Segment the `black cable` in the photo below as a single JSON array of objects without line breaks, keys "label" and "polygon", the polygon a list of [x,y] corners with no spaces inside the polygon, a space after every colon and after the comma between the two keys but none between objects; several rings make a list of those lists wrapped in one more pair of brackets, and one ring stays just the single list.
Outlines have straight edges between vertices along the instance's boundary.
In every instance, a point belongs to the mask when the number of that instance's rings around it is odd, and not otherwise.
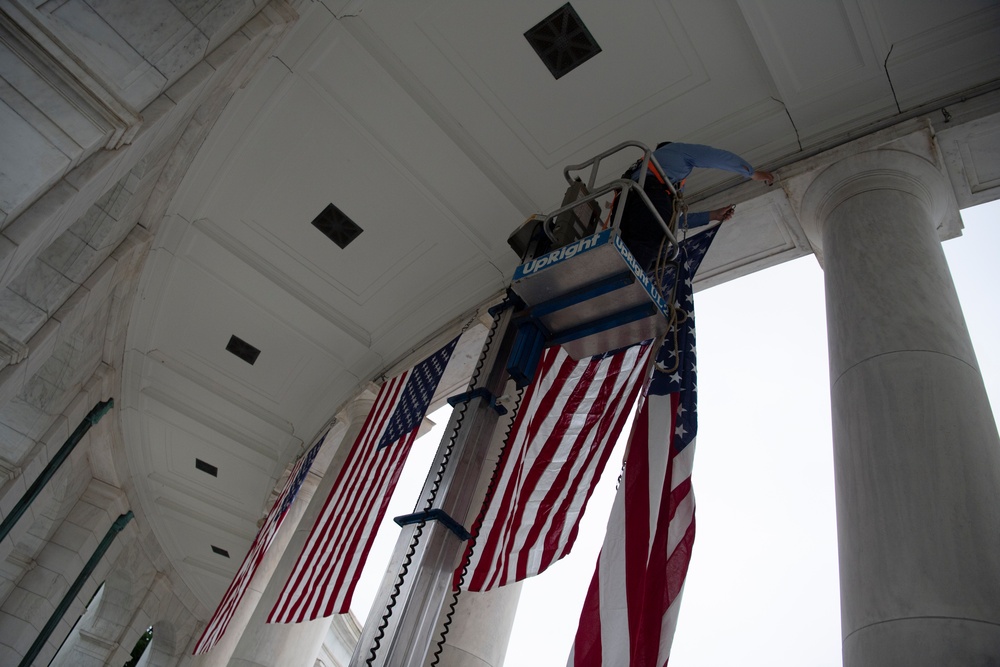
[{"label": "black cable", "polygon": [[795,133],[799,151],[803,151],[803,148],[799,132],[793,118],[790,113],[788,109],[786,104],[781,100],[772,96],[771,95],[771,99],[781,104],[793,128],[794,133]]},{"label": "black cable", "polygon": [[883,65],[886,76],[889,83],[896,107],[897,107],[897,113],[901,114],[902,112],[889,72],[887,64],[892,51],[894,47],[894,44],[892,44],[885,58]]}]

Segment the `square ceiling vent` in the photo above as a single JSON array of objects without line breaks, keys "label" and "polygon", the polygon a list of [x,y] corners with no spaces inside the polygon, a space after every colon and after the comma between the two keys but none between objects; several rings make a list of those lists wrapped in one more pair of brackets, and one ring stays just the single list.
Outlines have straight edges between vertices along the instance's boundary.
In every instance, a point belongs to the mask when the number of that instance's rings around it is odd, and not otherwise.
[{"label": "square ceiling vent", "polygon": [[567,3],[526,32],[524,36],[554,77],[558,79],[601,52],[600,47],[571,5]]},{"label": "square ceiling vent", "polygon": [[247,363],[253,366],[260,354],[260,350],[237,336],[232,335],[226,346],[226,350],[233,354]]},{"label": "square ceiling vent", "polygon": [[351,243],[362,233],[363,229],[359,226],[338,208],[331,203],[325,207],[321,213],[310,223],[342,249]]}]

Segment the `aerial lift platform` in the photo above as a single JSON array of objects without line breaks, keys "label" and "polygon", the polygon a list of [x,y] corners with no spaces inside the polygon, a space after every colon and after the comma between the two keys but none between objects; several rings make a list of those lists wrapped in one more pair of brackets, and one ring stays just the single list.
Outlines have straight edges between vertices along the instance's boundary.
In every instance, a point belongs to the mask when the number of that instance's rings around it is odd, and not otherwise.
[{"label": "aerial lift platform", "polygon": [[[620,225],[627,198],[639,197],[665,232],[668,259],[677,255],[676,220],[668,221],[656,210],[641,186],[651,165],[663,174],[650,149],[638,142],[624,142],[578,165],[567,166],[563,172],[569,186],[562,205],[551,213],[529,217],[507,240],[521,258],[509,289],[524,305],[513,317],[519,331],[508,369],[521,387],[529,383],[543,347],[560,344],[572,358],[577,360],[662,336],[667,330],[673,306],[669,297],[662,294],[655,280],[645,272],[622,239]],[[597,185],[601,162],[626,150],[641,150],[638,182],[624,177]],[[613,213],[609,221],[603,222],[599,202],[613,198]],[[677,199],[677,190],[668,181],[664,184]],[[577,174],[588,170],[586,184]]]},{"label": "aerial lift platform", "polygon": [[[466,392],[448,399],[455,408],[413,513],[395,519],[401,528],[394,555],[372,609],[383,609],[368,619],[351,659],[350,667],[421,667],[438,666],[462,587],[452,589],[457,567],[463,573],[461,558],[483,499],[480,485],[492,459],[486,459],[495,439],[510,428],[508,405],[515,411],[523,391],[508,392],[511,379],[521,388],[532,382],[543,347],[559,344],[577,360],[604,353],[665,334],[674,315],[673,294],[664,295],[622,241],[619,227],[627,197],[639,197],[665,231],[666,263],[675,259],[679,251],[674,227],[676,215],[665,222],[641,187],[650,166],[659,169],[651,150],[638,142],[626,142],[564,172],[569,187],[561,207],[550,213],[530,217],[508,240],[521,259],[510,286],[509,299],[490,310],[495,319]],[[596,185],[601,161],[629,148],[641,150],[638,182],[624,177]],[[611,220],[602,221],[600,201],[613,206]],[[573,174],[590,169],[586,183]],[[668,186],[679,202],[675,188]]]}]

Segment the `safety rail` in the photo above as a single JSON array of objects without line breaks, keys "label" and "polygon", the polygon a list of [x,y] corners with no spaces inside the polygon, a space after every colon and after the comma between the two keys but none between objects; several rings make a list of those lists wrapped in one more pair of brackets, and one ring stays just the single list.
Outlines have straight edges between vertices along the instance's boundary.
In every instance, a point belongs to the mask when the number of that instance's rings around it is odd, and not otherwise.
[{"label": "safety rail", "polygon": [[[613,147],[580,164],[566,166],[563,171],[568,184],[573,185],[576,180],[571,174],[590,168],[590,173],[586,184],[587,190],[586,195],[547,214],[541,221],[543,231],[550,240],[556,240],[548,225],[559,216],[588,202],[595,201],[612,192],[620,192],[620,198],[616,207],[614,217],[609,226],[618,229],[628,196],[632,193],[638,195],[664,232],[671,249],[669,255],[672,259],[679,250],[677,239],[667,223],[656,209],[642,187],[651,161],[660,174],[664,172],[650,149],[642,143],[628,140]],[[595,189],[595,185],[602,160],[629,148],[639,148],[643,153],[639,168],[638,181],[627,178],[618,178]],[[680,195],[669,179],[665,179],[665,185],[675,198]]]}]

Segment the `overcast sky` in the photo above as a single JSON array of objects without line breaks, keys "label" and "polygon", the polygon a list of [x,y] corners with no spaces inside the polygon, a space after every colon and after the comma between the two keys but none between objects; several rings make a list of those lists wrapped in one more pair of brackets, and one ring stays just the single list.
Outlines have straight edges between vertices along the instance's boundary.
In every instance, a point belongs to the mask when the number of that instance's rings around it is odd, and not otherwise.
[{"label": "overcast sky", "polygon": [[[698,293],[696,299],[698,350],[699,430],[693,480],[697,501],[697,535],[670,663],[672,667],[832,667],[841,665],[840,621],[825,314],[822,271],[810,255]],[[565,663],[605,529],[621,457],[619,446],[589,506],[573,553],[539,576],[525,582],[506,662],[509,667],[548,667]],[[995,291],[1000,282],[1000,204],[964,210],[965,235],[944,245],[993,406],[1000,400],[1000,322]],[[417,442],[355,597],[354,613],[363,621],[398,533],[390,517],[410,512],[441,434],[439,428]],[[443,422],[448,415],[440,413],[432,417]]]}]

